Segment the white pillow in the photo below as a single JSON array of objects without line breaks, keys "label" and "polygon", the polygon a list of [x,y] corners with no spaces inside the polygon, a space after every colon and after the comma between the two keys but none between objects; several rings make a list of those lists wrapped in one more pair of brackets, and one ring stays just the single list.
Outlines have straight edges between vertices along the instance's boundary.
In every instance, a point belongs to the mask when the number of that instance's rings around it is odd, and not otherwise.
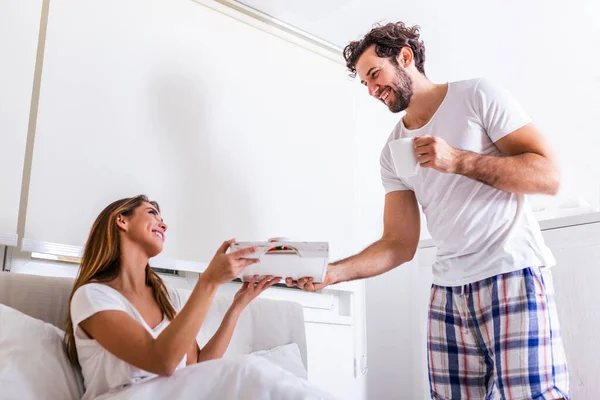
[{"label": "white pillow", "polygon": [[64,332],[57,327],[26,315],[12,308],[0,304],[0,398],[5,399],[17,399],[21,400],[34,399],[57,399],[64,400],[75,399],[80,400],[83,394],[83,382],[78,369],[71,364],[63,347]]},{"label": "white pillow", "polygon": [[308,379],[307,371],[302,361],[302,360],[298,345],[294,342],[289,344],[283,345],[267,350],[258,351],[251,353],[252,355],[262,357],[301,378]]}]

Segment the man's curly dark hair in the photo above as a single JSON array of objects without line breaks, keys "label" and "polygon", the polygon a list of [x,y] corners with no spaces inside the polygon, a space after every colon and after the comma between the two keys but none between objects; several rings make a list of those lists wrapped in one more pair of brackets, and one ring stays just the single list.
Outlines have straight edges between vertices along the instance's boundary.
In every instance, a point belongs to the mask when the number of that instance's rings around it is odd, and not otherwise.
[{"label": "man's curly dark hair", "polygon": [[398,65],[396,58],[403,47],[410,47],[412,50],[416,68],[420,73],[425,74],[424,66],[425,58],[425,47],[419,33],[420,27],[416,25],[408,28],[403,22],[396,22],[376,26],[361,39],[350,43],[345,47],[343,52],[347,67],[353,77],[356,77],[356,64],[361,55],[371,46],[375,44],[375,52],[380,57],[387,57],[396,65]]}]

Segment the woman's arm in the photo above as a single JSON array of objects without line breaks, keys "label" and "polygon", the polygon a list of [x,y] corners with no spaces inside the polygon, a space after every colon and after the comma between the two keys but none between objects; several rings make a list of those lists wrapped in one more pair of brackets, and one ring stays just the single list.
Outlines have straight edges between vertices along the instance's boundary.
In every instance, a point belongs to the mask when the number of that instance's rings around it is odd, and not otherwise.
[{"label": "woman's arm", "polygon": [[209,360],[221,358],[224,354],[228,347],[236,325],[242,310],[237,307],[231,306],[225,315],[223,320],[217,331],[204,347],[199,352],[197,358],[197,362],[207,361]]},{"label": "woman's arm", "polygon": [[195,338],[207,314],[217,289],[221,284],[231,281],[241,274],[244,268],[257,261],[243,258],[256,250],[252,248],[242,250],[229,254],[225,254],[232,241],[228,241],[222,245],[206,270],[199,279],[187,302],[180,312],[155,340],[134,318],[122,311],[100,311],[80,323],[81,328],[107,350],[119,358],[141,369],[161,375],[171,375],[183,357],[190,349],[190,343],[195,342]]},{"label": "woman's arm", "polygon": [[195,339],[194,339],[187,354],[186,362],[186,366],[197,363],[198,362],[198,358],[200,351],[200,349]]},{"label": "woman's arm", "polygon": [[261,293],[268,288],[279,282],[281,278],[275,278],[268,276],[257,282],[256,276],[249,282],[245,282],[235,296],[231,306],[225,315],[223,320],[219,328],[214,335],[200,351],[197,358],[199,362],[221,358],[229,346],[232,336],[240,315],[244,308],[255,298]]}]

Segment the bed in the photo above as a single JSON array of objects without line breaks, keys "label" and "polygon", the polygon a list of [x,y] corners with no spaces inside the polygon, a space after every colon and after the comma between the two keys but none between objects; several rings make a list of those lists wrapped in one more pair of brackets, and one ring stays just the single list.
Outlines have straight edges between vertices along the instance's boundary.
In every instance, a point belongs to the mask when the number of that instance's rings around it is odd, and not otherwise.
[{"label": "bed", "polygon": [[[294,302],[255,299],[242,314],[228,349],[223,359],[205,362],[179,370],[172,377],[159,377],[121,389],[100,397],[128,400],[135,399],[274,399],[329,399],[334,398],[308,382],[307,375],[307,350],[302,306]],[[0,272],[0,399],[80,399],[85,391],[80,371],[68,362],[61,343],[69,296],[74,279]],[[218,294],[197,337],[198,345],[203,346],[216,330],[231,301],[226,294]],[[186,301],[191,291],[178,288],[182,300]]]}]

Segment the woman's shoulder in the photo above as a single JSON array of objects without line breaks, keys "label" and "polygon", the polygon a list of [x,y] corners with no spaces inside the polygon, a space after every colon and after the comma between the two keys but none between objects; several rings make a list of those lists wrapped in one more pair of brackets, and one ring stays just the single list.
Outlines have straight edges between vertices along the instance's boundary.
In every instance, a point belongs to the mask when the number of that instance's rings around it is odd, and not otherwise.
[{"label": "woman's shoulder", "polygon": [[98,282],[92,281],[94,282],[89,282],[82,285],[72,294],[74,298],[77,294],[88,295],[103,295],[111,297],[115,297],[118,293],[115,289],[106,284]]},{"label": "woman's shoulder", "polygon": [[99,283],[91,282],[80,286],[73,294],[70,305],[70,309],[74,325],[98,312],[108,310],[114,310],[123,311],[131,314],[131,309],[124,297],[114,289],[107,285]]},{"label": "woman's shoulder", "polygon": [[106,285],[100,283],[92,282],[88,282],[78,287],[73,293],[73,297],[76,297],[78,295],[94,293],[101,293],[108,292]]},{"label": "woman's shoulder", "polygon": [[71,301],[71,305],[78,304],[96,305],[105,304],[111,304],[113,305],[118,304],[121,308],[127,305],[122,295],[115,289],[105,284],[97,282],[90,282],[81,286],[74,291]]}]

